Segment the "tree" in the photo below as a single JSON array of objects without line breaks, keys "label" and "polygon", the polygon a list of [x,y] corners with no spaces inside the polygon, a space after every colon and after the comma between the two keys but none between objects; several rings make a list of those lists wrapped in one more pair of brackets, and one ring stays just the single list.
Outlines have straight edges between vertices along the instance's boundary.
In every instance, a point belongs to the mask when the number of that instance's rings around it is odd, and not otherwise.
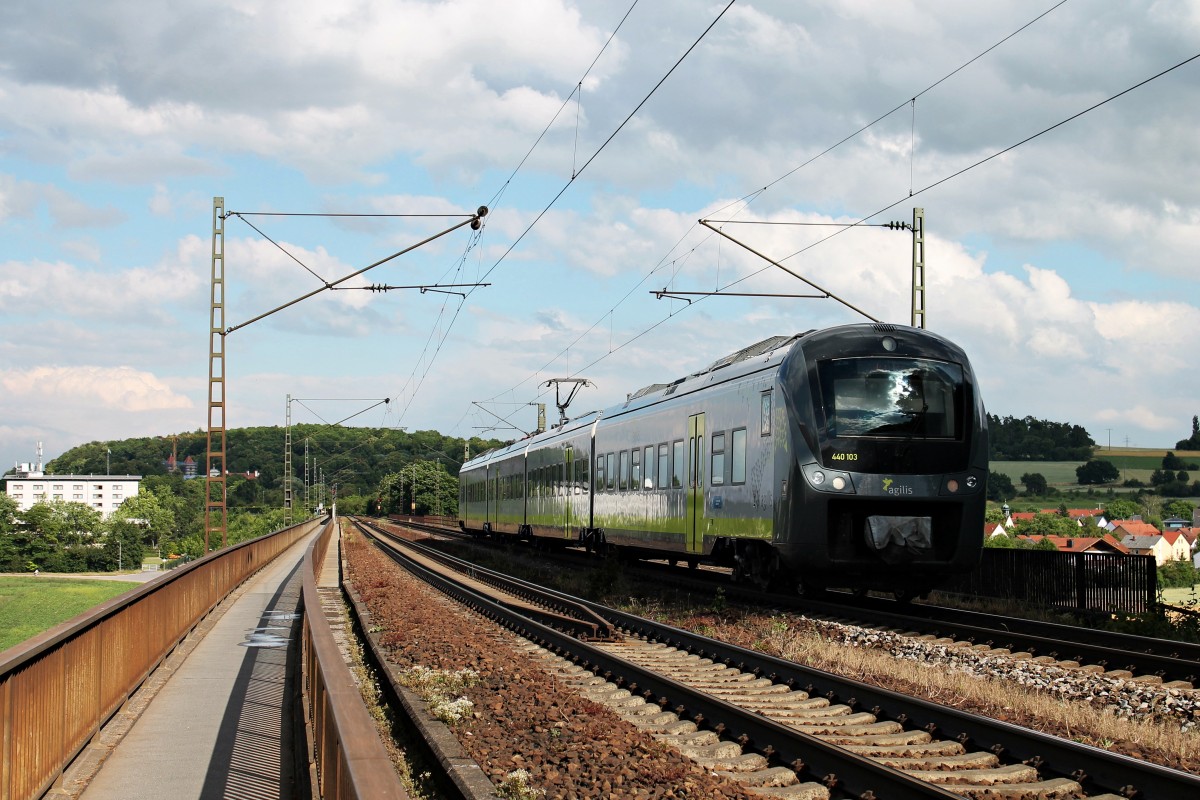
[{"label": "tree", "polygon": [[15,529],[18,523],[18,506],[15,500],[7,494],[0,494],[0,535],[4,535],[11,534]]},{"label": "tree", "polygon": [[1020,520],[1016,523],[1016,533],[1020,535],[1037,536],[1054,536],[1071,537],[1081,535],[1081,528],[1073,521],[1052,513],[1045,514],[1037,513],[1032,518]]},{"label": "tree", "polygon": [[103,546],[103,568],[112,571],[140,568],[144,551],[142,531],[138,524],[130,519],[110,519],[110,529]]},{"label": "tree", "polygon": [[985,522],[992,524],[996,524],[1005,522],[1005,516],[1002,509],[996,506],[988,506],[985,510]]},{"label": "tree", "polygon": [[1002,502],[1012,498],[1016,496],[1016,490],[1011,480],[1006,474],[989,470],[988,473],[986,495],[987,499],[995,501]]},{"label": "tree", "polygon": [[1190,560],[1178,560],[1168,562],[1158,569],[1158,583],[1160,587],[1189,587],[1195,585],[1200,579],[1200,575]]},{"label": "tree", "polygon": [[1190,520],[1196,507],[1193,503],[1182,500],[1174,500],[1166,505],[1163,510],[1163,513],[1173,517]]},{"label": "tree", "polygon": [[1021,476],[1020,480],[1026,489],[1025,494],[1028,496],[1045,496],[1048,485],[1046,478],[1041,473],[1026,473]]},{"label": "tree", "polygon": [[1193,416],[1192,423],[1192,433],[1190,438],[1178,441],[1176,445],[1176,450],[1195,450],[1200,449],[1200,416]]},{"label": "tree", "polygon": [[1140,505],[1132,500],[1121,498],[1109,501],[1105,506],[1105,510],[1106,516],[1109,521],[1129,519],[1140,514],[1142,510]]},{"label": "tree", "polygon": [[20,553],[16,543],[14,534],[18,523],[16,501],[6,494],[0,494],[0,570],[9,572],[20,571],[24,569]]},{"label": "tree", "polygon": [[1110,462],[1105,460],[1093,459],[1076,468],[1077,481],[1082,485],[1101,484],[1115,481],[1121,476],[1118,468]]},{"label": "tree", "polygon": [[440,463],[432,461],[414,461],[397,472],[385,476],[379,483],[377,496],[383,500],[383,513],[418,514],[456,514],[458,509],[458,493],[457,480],[448,474]]},{"label": "tree", "polygon": [[1184,461],[1172,452],[1167,452],[1163,458],[1161,464],[1161,469],[1166,470],[1177,471],[1185,467]]},{"label": "tree", "polygon": [[169,508],[164,506],[157,494],[151,489],[125,499],[112,515],[112,522],[128,521],[141,528],[143,544],[157,551],[161,537],[172,534],[175,524],[174,515]]},{"label": "tree", "polygon": [[1091,457],[1095,443],[1082,426],[1036,419],[1030,416],[1022,418],[988,416],[990,458],[997,460],[1045,460],[1064,461],[1084,460]]}]

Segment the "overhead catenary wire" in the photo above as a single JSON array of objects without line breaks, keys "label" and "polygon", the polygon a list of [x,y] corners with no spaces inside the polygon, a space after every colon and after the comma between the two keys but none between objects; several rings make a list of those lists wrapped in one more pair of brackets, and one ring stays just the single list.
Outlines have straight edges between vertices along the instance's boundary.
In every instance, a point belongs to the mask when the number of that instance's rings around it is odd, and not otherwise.
[{"label": "overhead catenary wire", "polygon": [[[572,184],[612,141],[667,80],[713,28],[733,4],[736,0],[731,0],[710,23],[700,35],[675,62],[671,67],[637,105],[592,154],[577,170],[573,168],[571,177],[566,181],[562,187],[529,224],[506,249],[478,280],[482,284],[500,265],[533,228],[558,201]],[[465,302],[465,297],[455,312],[435,351],[434,356],[440,351],[441,345],[445,340],[457,319],[463,303]],[[623,24],[636,5],[635,1],[620,23]],[[398,419],[402,419],[404,413],[412,402],[410,398],[409,405],[405,405]],[[492,200],[493,205],[503,190],[504,186]],[[522,166],[529,157],[528,152],[521,162]],[[538,141],[544,136],[549,127],[539,136]],[[474,289],[467,293],[468,298],[473,295]],[[588,67],[589,72],[595,64],[596,60]],[[612,36],[607,40],[611,42]],[[605,48],[609,45],[606,41]]]},{"label": "overhead catenary wire", "polygon": [[[747,208],[766,192],[800,170],[810,165],[873,127],[951,78],[1062,6],[1068,0],[1061,0],[1053,5],[902,102],[763,186],[752,191],[718,209],[713,213],[719,213],[735,207]],[[681,267],[682,260],[670,258],[670,254],[689,236],[696,226],[683,234],[669,252],[618,301],[566,347],[561,350],[536,372],[506,390],[496,393],[495,398],[514,391],[532,380],[565,354],[610,315],[664,266]],[[695,245],[682,256],[694,254],[699,245]],[[673,269],[671,278],[673,282],[679,269]],[[914,106],[913,135],[915,140],[915,110]],[[534,226],[531,222],[522,237]],[[678,312],[672,310],[666,320]],[[518,243],[514,242],[504,256]],[[913,196],[910,176],[910,197]],[[742,278],[729,285],[741,283]],[[705,241],[716,233],[709,233]],[[594,366],[597,361],[583,368]],[[652,326],[657,328],[661,321]]]},{"label": "overhead catenary wire", "polygon": [[[795,257],[842,234],[851,228],[858,227],[867,221],[905,202],[910,198],[924,193],[955,179],[976,168],[1024,145],[1168,74],[1200,58],[1199,52],[1115,94],[1110,96],[1010,145],[941,178],[917,190],[908,196],[900,198],[865,216],[856,222],[844,225],[838,230],[778,260],[785,261]],[[733,286],[770,269],[768,266],[740,278],[723,287],[727,289]]]},{"label": "overhead catenary wire", "polygon": [[554,206],[576,180],[608,146],[700,43],[727,12],[737,0],[730,0],[697,38],[667,71],[617,127],[609,135],[584,163],[571,176],[554,196],[498,258],[480,279],[485,280],[491,275],[533,228]]},{"label": "overhead catenary wire", "polygon": [[[786,261],[838,236],[855,227],[861,227],[869,220],[905,202],[911,197],[925,193],[982,165],[1077,119],[1200,58],[1200,52],[1129,87],[975,162],[904,196],[863,217],[855,223],[840,224],[838,230],[776,261]],[[601,362],[660,326],[679,312],[672,310],[667,316],[634,335],[615,347],[610,344],[608,351],[577,370],[574,374],[579,374]],[[730,282],[713,293],[707,293],[688,305],[682,310],[690,310],[704,300],[717,296],[726,290],[771,269],[775,264],[773,263]],[[610,309],[600,320],[606,319],[611,313]],[[526,377],[517,387],[531,379]]]}]

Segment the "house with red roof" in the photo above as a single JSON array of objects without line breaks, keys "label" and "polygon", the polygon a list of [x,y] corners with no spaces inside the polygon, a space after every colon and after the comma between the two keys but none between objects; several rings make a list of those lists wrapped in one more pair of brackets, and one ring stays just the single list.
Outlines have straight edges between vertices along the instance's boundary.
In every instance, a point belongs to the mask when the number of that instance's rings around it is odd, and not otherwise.
[{"label": "house with red roof", "polygon": [[1109,523],[1109,531],[1118,538],[1122,539],[1126,536],[1154,536],[1161,535],[1162,532],[1152,525],[1138,518],[1128,520],[1117,520]]},{"label": "house with red roof", "polygon": [[1114,553],[1129,554],[1129,550],[1111,535],[1106,533],[1101,537],[1072,537],[1029,535],[1021,535],[1017,537],[1036,543],[1044,539],[1050,541],[1061,552]]},{"label": "house with red roof", "polygon": [[[1153,555],[1156,560],[1156,564],[1161,567],[1169,561],[1186,560],[1191,559],[1191,549],[1186,538],[1177,530],[1162,533],[1146,534],[1129,533],[1121,538],[1121,542],[1131,553],[1138,554]],[[1153,526],[1146,526],[1153,530]],[[1117,530],[1122,530],[1120,525]]]}]

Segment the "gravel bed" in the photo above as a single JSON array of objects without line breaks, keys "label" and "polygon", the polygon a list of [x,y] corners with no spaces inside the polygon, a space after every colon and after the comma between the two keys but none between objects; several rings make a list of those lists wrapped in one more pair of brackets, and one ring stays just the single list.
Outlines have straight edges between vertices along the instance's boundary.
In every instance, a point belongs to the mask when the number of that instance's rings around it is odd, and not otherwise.
[{"label": "gravel bed", "polygon": [[[1044,662],[947,642],[816,619],[800,618],[794,630],[852,647],[876,649],[902,659],[964,673],[982,679],[998,679],[1021,686],[1036,694],[1044,693],[1074,703],[1086,703],[1106,710],[1119,719],[1144,720],[1175,725],[1189,738],[1200,735],[1200,690],[1159,685],[1151,682],[1067,668],[1055,662]],[[779,622],[776,616],[730,609],[721,612],[666,614],[671,623],[745,646],[772,652],[772,646],[766,646]],[[973,708],[961,698],[956,698],[955,705],[1020,725],[1025,725],[1076,740],[1080,734],[1074,730],[1057,730],[1045,720],[1013,708]],[[1149,759],[1191,773],[1200,773],[1200,764],[1188,753],[1168,750]],[[1104,741],[1101,746],[1138,758],[1147,758],[1144,743],[1134,739],[1123,741]],[[743,796],[738,794],[637,795],[619,791],[612,796]],[[908,693],[915,689],[880,678],[879,685]],[[650,741],[646,746],[651,753],[663,747]],[[423,657],[416,650],[408,658],[416,661]],[[577,795],[548,793],[549,797],[568,797]],[[577,796],[606,796],[583,792]],[[663,618],[651,608],[651,615]]]},{"label": "gravel bed", "polygon": [[515,636],[457,605],[409,575],[357,535],[345,542],[346,574],[370,610],[389,658],[400,670],[420,668],[458,673],[467,669],[475,672],[471,685],[460,687],[465,703],[454,697],[447,708],[462,717],[451,725],[468,752],[497,786],[519,769],[527,772],[529,785],[551,799],[584,798],[700,798],[752,800],[756,797],[734,783],[710,772],[627,723],[603,705],[587,700],[576,690],[565,686],[515,647]]},{"label": "gravel bed", "polygon": [[1070,700],[1078,700],[1106,709],[1117,717],[1179,724],[1183,732],[1196,732],[1200,721],[1200,690],[1169,687],[1141,680],[1109,676],[1101,673],[1064,667],[1054,662],[1040,663],[1032,659],[1018,659],[976,650],[968,646],[940,643],[880,630],[819,620],[810,621],[823,636],[848,646],[880,649],[898,658],[929,664],[943,665],[946,669],[986,678],[997,678],[1037,691],[1042,691]]}]

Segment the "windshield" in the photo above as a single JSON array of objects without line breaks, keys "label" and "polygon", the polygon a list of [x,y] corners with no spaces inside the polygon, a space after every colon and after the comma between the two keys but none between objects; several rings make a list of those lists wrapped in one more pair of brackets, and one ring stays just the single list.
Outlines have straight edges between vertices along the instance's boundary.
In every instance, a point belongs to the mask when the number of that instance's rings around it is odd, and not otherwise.
[{"label": "windshield", "polygon": [[886,437],[948,439],[962,439],[961,411],[963,378],[961,366],[953,363],[907,358],[845,358],[819,362],[818,368],[829,437],[841,438],[862,437]]}]

